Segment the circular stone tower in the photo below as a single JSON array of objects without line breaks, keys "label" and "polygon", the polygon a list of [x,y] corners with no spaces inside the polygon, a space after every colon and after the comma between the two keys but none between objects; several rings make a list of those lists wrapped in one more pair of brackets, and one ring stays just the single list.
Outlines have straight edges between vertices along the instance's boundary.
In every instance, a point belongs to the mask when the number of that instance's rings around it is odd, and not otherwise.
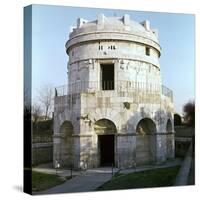
[{"label": "circular stone tower", "polygon": [[151,29],[149,21],[138,23],[130,19],[129,15],[125,15],[121,18],[117,17],[106,17],[101,13],[96,20],[88,22],[89,21],[79,18],[77,21],[77,27],[72,28],[69,38],[66,44],[66,51],[69,57],[68,66],[68,83],[66,95],[60,94],[59,89],[57,89],[55,100],[54,135],[54,163],[60,162],[62,166],[78,168],[89,168],[110,165],[114,165],[117,167],[125,168],[153,163],[160,163],[174,157],[174,138],[173,115],[173,100],[172,91],[162,85],[161,78],[159,60],[161,53],[161,48],[158,41],[158,31]]}]

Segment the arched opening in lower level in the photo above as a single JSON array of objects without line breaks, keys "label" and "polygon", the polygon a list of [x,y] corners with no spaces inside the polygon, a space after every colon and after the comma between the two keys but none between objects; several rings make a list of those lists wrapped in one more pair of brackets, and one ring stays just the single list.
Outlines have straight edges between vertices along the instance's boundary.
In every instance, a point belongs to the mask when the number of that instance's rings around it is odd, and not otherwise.
[{"label": "arched opening in lower level", "polygon": [[174,126],[178,126],[182,125],[182,120],[180,115],[176,113],[174,115]]},{"label": "arched opening in lower level", "polygon": [[143,118],[145,119],[140,120],[138,124],[136,129],[136,133],[139,135],[151,135],[155,133],[156,131],[156,126],[152,119],[147,118]]},{"label": "arched opening in lower level", "polygon": [[95,131],[98,136],[98,152],[99,162],[100,166],[110,166],[115,164],[115,133],[117,132],[115,124],[111,121],[107,119],[101,119],[96,122],[94,126]]},{"label": "arched opening in lower level", "polygon": [[147,118],[143,118],[145,119],[140,120],[137,126],[136,131],[136,161],[137,165],[141,165],[150,164],[154,162],[155,162],[156,152],[156,135],[155,137],[156,130],[156,126],[152,119]]},{"label": "arched opening in lower level", "polygon": [[72,150],[73,146],[73,140],[72,136],[73,132],[73,126],[71,122],[69,121],[64,121],[60,127],[61,140],[60,149],[60,162],[62,166],[71,168],[73,161],[73,154]]}]

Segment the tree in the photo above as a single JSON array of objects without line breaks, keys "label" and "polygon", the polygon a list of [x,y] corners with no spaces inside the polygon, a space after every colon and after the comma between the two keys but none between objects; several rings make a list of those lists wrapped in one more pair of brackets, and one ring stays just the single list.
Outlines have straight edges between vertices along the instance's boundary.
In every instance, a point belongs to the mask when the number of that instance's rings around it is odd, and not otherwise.
[{"label": "tree", "polygon": [[36,124],[39,118],[40,116],[41,118],[42,112],[41,107],[38,103],[34,103],[32,106],[32,119],[34,124]]},{"label": "tree", "polygon": [[50,85],[46,85],[42,87],[39,91],[39,100],[41,104],[43,112],[44,112],[45,120],[47,120],[48,116],[49,118],[53,108],[53,100],[54,94],[53,89]]},{"label": "tree", "polygon": [[183,109],[184,113],[184,117],[187,125],[189,126],[193,126],[194,128],[195,122],[195,103],[194,101],[190,101],[184,105]]}]

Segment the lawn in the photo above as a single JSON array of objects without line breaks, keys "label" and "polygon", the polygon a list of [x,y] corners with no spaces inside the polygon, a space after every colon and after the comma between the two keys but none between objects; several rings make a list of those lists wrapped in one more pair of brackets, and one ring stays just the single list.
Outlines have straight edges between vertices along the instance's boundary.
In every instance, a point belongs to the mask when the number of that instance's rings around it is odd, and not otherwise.
[{"label": "lawn", "polygon": [[49,174],[43,173],[32,171],[32,191],[39,191],[51,188],[52,187],[53,187],[62,183],[66,181],[65,180],[56,175]]},{"label": "lawn", "polygon": [[174,167],[165,168],[150,170],[146,171],[133,173],[127,174],[120,174],[116,176],[115,176],[109,181],[104,184],[97,189],[98,191],[105,190],[110,190],[125,189],[142,188],[146,188],[168,186],[172,186],[178,172],[179,168],[179,166]]}]

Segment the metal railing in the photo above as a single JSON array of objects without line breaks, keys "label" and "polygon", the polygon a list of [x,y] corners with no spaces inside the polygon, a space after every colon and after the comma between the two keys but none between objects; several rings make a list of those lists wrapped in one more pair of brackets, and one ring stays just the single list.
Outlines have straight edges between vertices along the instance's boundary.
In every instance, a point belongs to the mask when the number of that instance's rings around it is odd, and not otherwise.
[{"label": "metal railing", "polygon": [[73,83],[69,85],[65,85],[55,88],[55,96],[61,96],[83,92],[93,92],[106,91],[122,93],[125,92],[129,93],[133,93],[158,94],[162,94],[167,97],[171,99],[172,102],[173,100],[173,93],[170,89],[163,85],[150,83],[141,82],[127,81],[106,81],[102,82],[94,81],[81,81],[79,82]]},{"label": "metal railing", "polygon": [[114,90],[114,81],[102,81],[101,86],[102,84],[102,90]]},{"label": "metal railing", "polygon": [[55,96],[63,96],[68,94],[68,85],[61,85],[63,86],[59,86],[55,88]]},{"label": "metal railing", "polygon": [[171,90],[165,86],[163,84],[162,86],[162,94],[165,96],[170,98],[171,100],[172,102],[173,100],[173,94],[172,90]]},{"label": "metal railing", "polygon": [[48,143],[53,142],[53,140],[52,136],[34,136],[32,139],[32,143]]}]

